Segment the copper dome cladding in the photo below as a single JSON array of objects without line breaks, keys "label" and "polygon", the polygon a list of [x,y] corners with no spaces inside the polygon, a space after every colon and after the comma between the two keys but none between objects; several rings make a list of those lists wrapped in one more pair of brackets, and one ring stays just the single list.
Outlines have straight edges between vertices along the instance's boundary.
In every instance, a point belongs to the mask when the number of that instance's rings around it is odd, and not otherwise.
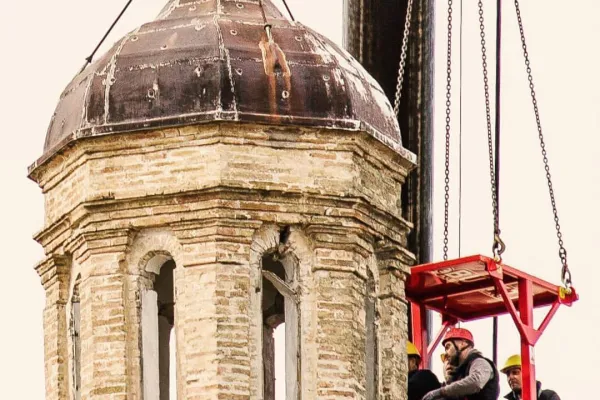
[{"label": "copper dome cladding", "polygon": [[415,157],[403,148],[398,124],[390,103],[380,86],[352,56],[326,38],[300,23],[288,21],[269,0],[263,0],[265,15],[272,28],[272,40],[266,34],[263,18],[258,0],[171,0],[155,20],[142,26],[123,37],[105,54],[73,79],[61,96],[47,133],[43,159],[47,159],[66,144],[83,137],[221,121],[228,121],[331,128],[356,131],[364,130],[411,161]]}]

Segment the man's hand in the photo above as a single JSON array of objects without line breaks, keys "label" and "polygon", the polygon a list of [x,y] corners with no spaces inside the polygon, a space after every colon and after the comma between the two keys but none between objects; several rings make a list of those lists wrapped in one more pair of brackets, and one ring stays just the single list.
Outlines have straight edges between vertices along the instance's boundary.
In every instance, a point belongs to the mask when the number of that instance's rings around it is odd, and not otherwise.
[{"label": "man's hand", "polygon": [[454,374],[456,370],[456,367],[449,364],[450,363],[445,363],[444,366],[444,376],[446,383],[450,383],[454,381]]},{"label": "man's hand", "polygon": [[444,396],[441,389],[437,389],[432,391],[431,391],[425,395],[422,399],[423,400],[434,400],[443,398]]}]

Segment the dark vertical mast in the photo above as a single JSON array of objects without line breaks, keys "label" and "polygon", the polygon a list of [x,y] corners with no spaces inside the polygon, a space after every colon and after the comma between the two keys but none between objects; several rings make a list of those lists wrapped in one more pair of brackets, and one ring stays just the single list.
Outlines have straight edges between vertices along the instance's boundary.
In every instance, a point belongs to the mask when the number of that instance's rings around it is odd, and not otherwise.
[{"label": "dark vertical mast", "polygon": [[[496,193],[498,220],[500,217],[500,140],[501,120],[500,116],[501,104],[501,53],[502,31],[502,0],[497,0],[496,41],[496,61],[495,104],[495,179],[496,187],[494,188]],[[493,360],[497,365],[498,357],[498,317],[493,317]]]},{"label": "dark vertical mast", "polygon": [[[409,178],[402,195],[403,216],[414,223],[415,227],[409,238],[409,248],[418,258],[419,263],[432,262],[432,239],[433,138],[434,62],[434,0],[414,0],[413,18],[407,58],[407,62],[399,121],[402,132],[403,146],[418,155],[419,165]],[[407,0],[392,1],[388,0],[345,0],[344,19],[344,46],[373,76],[382,86],[389,99],[394,100],[405,17],[407,6]]]}]

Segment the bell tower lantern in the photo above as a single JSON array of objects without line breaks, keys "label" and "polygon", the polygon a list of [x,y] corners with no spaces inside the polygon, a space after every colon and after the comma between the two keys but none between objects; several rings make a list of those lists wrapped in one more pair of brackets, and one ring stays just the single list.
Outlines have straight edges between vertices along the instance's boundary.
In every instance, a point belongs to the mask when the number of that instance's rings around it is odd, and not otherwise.
[{"label": "bell tower lantern", "polygon": [[[29,177],[39,184],[45,199],[45,225],[35,238],[44,247],[46,258],[36,267],[47,294],[44,316],[46,395],[47,400],[135,399],[152,400],[185,399],[230,399],[275,400],[276,374],[284,379],[286,399],[406,399],[407,314],[404,283],[413,255],[405,249],[410,224],[403,219],[400,200],[403,183],[416,160],[403,146],[396,117],[383,91],[354,58],[326,38],[299,23],[288,21],[269,0],[170,0],[157,19],[134,30],[74,78],[62,94],[48,130],[43,154],[30,168]],[[276,370],[274,360],[277,352],[284,352],[285,374]]]}]

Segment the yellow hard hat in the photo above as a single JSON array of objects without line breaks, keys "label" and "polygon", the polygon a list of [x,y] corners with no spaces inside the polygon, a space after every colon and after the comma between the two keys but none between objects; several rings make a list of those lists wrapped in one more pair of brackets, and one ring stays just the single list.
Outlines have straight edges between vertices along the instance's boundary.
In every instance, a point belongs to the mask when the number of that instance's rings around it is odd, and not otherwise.
[{"label": "yellow hard hat", "polygon": [[506,361],[502,369],[501,368],[501,372],[506,373],[511,369],[517,367],[521,368],[521,357],[518,353],[514,355],[510,356]]},{"label": "yellow hard hat", "polygon": [[420,358],[421,356],[417,348],[412,342],[408,341],[407,342],[406,349],[408,357],[409,356],[416,356]]}]

